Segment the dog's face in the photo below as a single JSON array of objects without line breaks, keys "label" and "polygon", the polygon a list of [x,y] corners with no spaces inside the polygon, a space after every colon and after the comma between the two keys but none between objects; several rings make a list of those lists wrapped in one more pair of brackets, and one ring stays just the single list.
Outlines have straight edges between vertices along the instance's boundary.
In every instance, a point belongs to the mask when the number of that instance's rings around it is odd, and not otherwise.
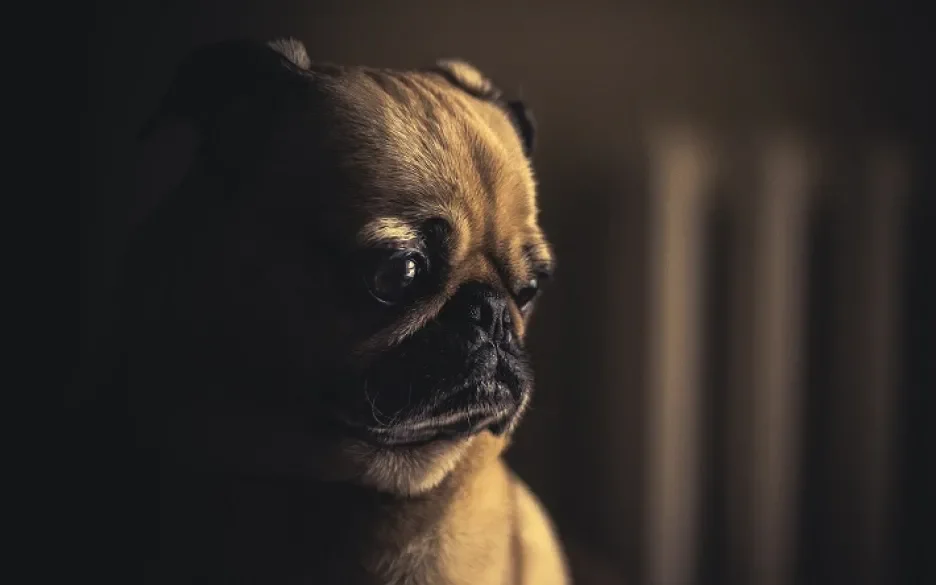
[{"label": "dog's face", "polygon": [[[534,180],[529,159],[533,136],[532,120],[520,103],[502,101],[496,89],[470,65],[450,61],[425,71],[394,71],[310,65],[302,46],[293,41],[264,46],[244,44],[212,47],[181,72],[165,109],[194,121],[200,135],[199,156],[182,189],[156,213],[149,234],[151,272],[170,273],[152,319],[140,321],[149,363],[183,376],[195,390],[162,393],[160,400],[169,413],[207,411],[234,413],[236,420],[268,420],[270,432],[305,437],[299,443],[316,446],[300,457],[318,457],[318,473],[351,476],[381,489],[410,493],[432,488],[478,441],[501,445],[520,419],[531,397],[532,378],[524,346],[526,327],[541,285],[553,271],[550,249],[538,225]],[[258,431],[254,440],[273,442]]]}]

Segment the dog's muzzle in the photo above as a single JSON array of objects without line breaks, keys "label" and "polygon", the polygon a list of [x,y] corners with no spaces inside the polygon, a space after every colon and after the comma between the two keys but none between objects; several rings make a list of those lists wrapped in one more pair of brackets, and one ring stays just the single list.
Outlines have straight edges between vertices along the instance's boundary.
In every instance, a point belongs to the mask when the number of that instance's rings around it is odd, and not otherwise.
[{"label": "dog's muzzle", "polygon": [[360,396],[352,410],[340,418],[350,432],[372,443],[389,446],[414,445],[440,440],[452,440],[488,430],[497,434],[504,432],[518,415],[532,387],[532,379],[523,348],[514,334],[508,301],[485,284],[471,283],[462,286],[433,321],[399,345],[379,356],[360,374]]}]

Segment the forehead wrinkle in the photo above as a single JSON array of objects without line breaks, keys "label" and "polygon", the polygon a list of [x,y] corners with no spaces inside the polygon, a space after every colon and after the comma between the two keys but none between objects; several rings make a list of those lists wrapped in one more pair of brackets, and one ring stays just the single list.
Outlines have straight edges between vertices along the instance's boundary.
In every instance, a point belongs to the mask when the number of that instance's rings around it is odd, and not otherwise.
[{"label": "forehead wrinkle", "polygon": [[460,119],[447,108],[439,107],[429,116],[413,105],[420,100],[413,96],[416,92],[413,88],[400,84],[400,92],[413,99],[402,101],[386,93],[376,113],[376,128],[371,132],[369,154],[379,160],[378,169],[381,191],[378,203],[383,202],[393,205],[398,203],[418,207],[436,207],[450,200],[462,189],[479,179],[468,174],[469,170],[457,162],[470,158],[470,146]]},{"label": "forehead wrinkle", "polygon": [[[463,141],[467,148],[466,157],[462,159],[471,163],[462,165],[461,171],[473,180],[463,182],[458,189],[458,196],[453,199],[455,205],[464,211],[465,219],[463,237],[467,238],[472,235],[478,236],[471,246],[489,249],[497,243],[497,224],[502,223],[501,208],[511,203],[503,198],[511,191],[504,188],[508,176],[505,160],[509,159],[509,154],[485,120],[465,102],[456,121]],[[506,223],[513,225],[508,217]]]},{"label": "forehead wrinkle", "polygon": [[536,221],[535,194],[523,183],[522,176],[501,164],[497,164],[492,170],[492,200],[493,212],[485,233],[486,247],[498,266],[498,270],[509,285],[516,279],[524,279],[529,271],[526,249],[529,244],[543,238]]},{"label": "forehead wrinkle", "polygon": [[[433,128],[421,121],[425,119],[415,114],[399,99],[387,91],[387,86],[393,83],[389,75],[357,71],[332,84],[336,108],[342,115],[344,122],[339,132],[347,135],[344,141],[346,150],[344,161],[351,171],[360,174],[375,192],[376,205],[391,199],[405,187],[410,191],[433,176],[445,176],[437,168],[437,161],[427,155],[427,136]],[[398,87],[392,93],[408,92],[406,88]]]},{"label": "forehead wrinkle", "polygon": [[[475,267],[476,277],[497,280],[497,284],[512,288],[515,279],[527,278],[530,267],[516,232],[518,221],[527,228],[520,238],[525,242],[540,233],[536,220],[535,189],[530,176],[513,170],[505,161],[516,159],[482,117],[473,110],[462,120],[464,135],[468,137],[471,148],[473,166],[482,183],[480,191],[482,196],[458,198],[471,214],[472,223],[466,228],[482,235],[476,246],[480,253],[475,257],[486,265],[482,269]],[[469,119],[473,119],[476,124],[469,124]]]},{"label": "forehead wrinkle", "polygon": [[[372,151],[386,162],[380,165],[379,176],[375,186],[379,193],[374,195],[372,202],[381,215],[398,217],[405,221],[417,221],[434,217],[446,219],[453,229],[452,259],[462,258],[471,244],[470,236],[483,229],[485,190],[479,164],[464,164],[477,159],[478,133],[469,121],[474,113],[459,95],[439,92],[424,80],[408,78],[409,84],[400,83],[393,93],[410,96],[414,99],[401,101],[391,94],[386,95],[377,112],[379,130],[370,146]],[[424,108],[432,106],[432,115],[422,115],[413,104],[420,104]]]}]

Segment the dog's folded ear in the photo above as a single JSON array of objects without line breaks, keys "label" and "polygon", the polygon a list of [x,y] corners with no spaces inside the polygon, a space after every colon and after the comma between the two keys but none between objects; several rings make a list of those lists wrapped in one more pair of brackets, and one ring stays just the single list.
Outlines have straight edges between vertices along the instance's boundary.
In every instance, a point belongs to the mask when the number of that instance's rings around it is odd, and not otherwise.
[{"label": "dog's folded ear", "polygon": [[307,70],[311,63],[305,48],[301,42],[291,38],[285,38],[266,43],[250,40],[235,40],[216,43],[197,48],[178,66],[169,90],[164,96],[155,114],[144,127],[140,135],[144,138],[167,117],[182,118],[204,131],[211,124],[213,116],[240,98],[248,97],[267,84],[284,82],[294,77],[296,70]]},{"label": "dog's folded ear", "polygon": [[225,159],[241,140],[229,140],[230,134],[219,134],[218,123],[220,119],[262,92],[274,96],[276,84],[288,84],[302,79],[301,73],[312,65],[303,44],[291,37],[266,43],[248,40],[233,40],[203,46],[194,50],[177,68],[169,88],[153,114],[138,133],[139,149],[137,154],[133,200],[129,202],[129,221],[131,229],[138,225],[178,187],[199,157]]},{"label": "dog's folded ear", "polygon": [[522,100],[509,100],[504,98],[501,90],[477,68],[464,60],[456,59],[443,59],[438,61],[432,70],[442,75],[451,83],[464,91],[477,98],[495,103],[502,107],[510,118],[520,137],[525,153],[528,157],[532,156],[535,147],[536,129],[535,120],[531,111]]},{"label": "dog's folded ear", "polygon": [[468,62],[458,59],[441,59],[436,62],[435,70],[442,74],[453,84],[470,94],[480,99],[491,101],[497,101],[501,99],[503,93],[481,71]]}]

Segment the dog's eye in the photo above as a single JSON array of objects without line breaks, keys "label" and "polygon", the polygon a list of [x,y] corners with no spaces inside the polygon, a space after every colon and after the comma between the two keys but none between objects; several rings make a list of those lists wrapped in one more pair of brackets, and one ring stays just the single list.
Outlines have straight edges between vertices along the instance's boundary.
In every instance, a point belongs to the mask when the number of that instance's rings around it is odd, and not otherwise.
[{"label": "dog's eye", "polygon": [[395,304],[403,300],[411,286],[417,278],[424,265],[423,258],[415,251],[396,251],[386,255],[378,261],[371,277],[370,286],[370,293],[380,302],[386,304]]},{"label": "dog's eye", "polygon": [[539,292],[539,280],[536,278],[532,278],[516,293],[515,298],[518,308],[524,310],[528,308]]}]

